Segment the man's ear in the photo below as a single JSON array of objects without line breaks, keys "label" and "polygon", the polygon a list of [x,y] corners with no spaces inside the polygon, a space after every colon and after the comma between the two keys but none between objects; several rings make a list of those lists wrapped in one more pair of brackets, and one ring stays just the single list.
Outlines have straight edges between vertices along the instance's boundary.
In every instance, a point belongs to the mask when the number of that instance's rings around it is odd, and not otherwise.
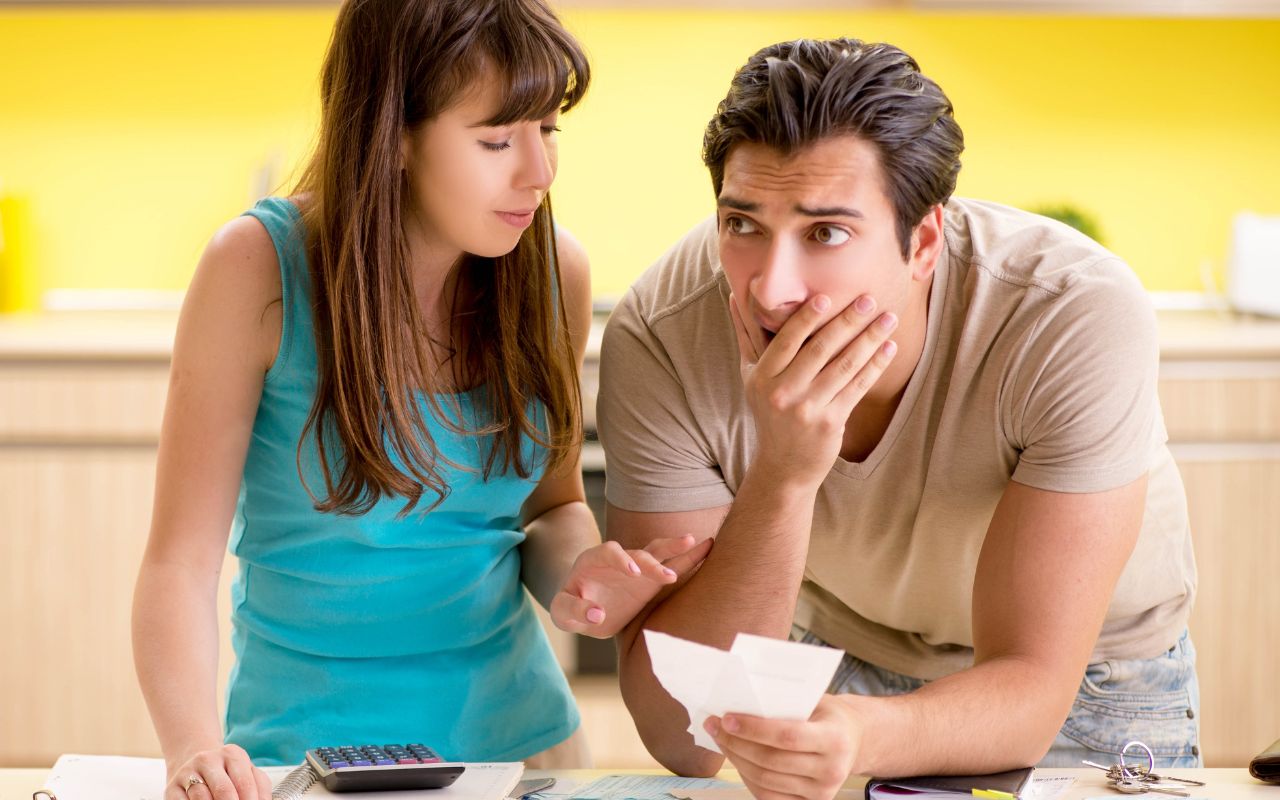
[{"label": "man's ear", "polygon": [[912,238],[908,261],[913,280],[924,281],[931,277],[944,244],[943,207],[940,203],[932,206],[912,232]]}]

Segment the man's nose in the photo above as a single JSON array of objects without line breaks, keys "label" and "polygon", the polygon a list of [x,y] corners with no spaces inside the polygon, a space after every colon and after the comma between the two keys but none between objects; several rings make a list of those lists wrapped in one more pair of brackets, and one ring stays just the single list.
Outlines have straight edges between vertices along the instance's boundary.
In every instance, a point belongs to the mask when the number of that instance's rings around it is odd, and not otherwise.
[{"label": "man's nose", "polygon": [[801,273],[798,253],[779,237],[773,241],[758,272],[754,277],[750,289],[756,304],[764,311],[791,311],[807,299],[808,290]]}]

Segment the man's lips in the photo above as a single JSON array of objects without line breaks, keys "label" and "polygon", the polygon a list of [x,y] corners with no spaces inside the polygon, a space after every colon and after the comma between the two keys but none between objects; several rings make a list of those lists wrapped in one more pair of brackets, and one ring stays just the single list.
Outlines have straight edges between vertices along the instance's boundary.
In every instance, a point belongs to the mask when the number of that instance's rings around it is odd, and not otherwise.
[{"label": "man's lips", "polygon": [[760,330],[766,346],[772,341],[782,326],[784,322],[769,322],[762,319],[756,315],[755,321]]}]

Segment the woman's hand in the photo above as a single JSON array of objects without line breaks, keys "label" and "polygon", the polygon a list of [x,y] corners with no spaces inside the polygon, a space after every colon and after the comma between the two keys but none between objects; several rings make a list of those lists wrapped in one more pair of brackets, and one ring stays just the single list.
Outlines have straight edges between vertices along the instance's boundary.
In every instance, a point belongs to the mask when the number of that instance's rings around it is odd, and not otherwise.
[{"label": "woman's hand", "polygon": [[607,542],[582,552],[576,560],[564,585],[553,599],[550,610],[553,622],[563,630],[599,638],[607,638],[617,633],[666,586],[674,583],[702,562],[711,548],[712,537],[697,543],[692,535],[655,539],[642,550],[625,550],[615,542]]},{"label": "woman's hand", "polygon": [[254,766],[245,750],[236,745],[229,744],[198,752],[170,771],[163,800],[270,800],[272,788],[270,778],[260,769]]}]

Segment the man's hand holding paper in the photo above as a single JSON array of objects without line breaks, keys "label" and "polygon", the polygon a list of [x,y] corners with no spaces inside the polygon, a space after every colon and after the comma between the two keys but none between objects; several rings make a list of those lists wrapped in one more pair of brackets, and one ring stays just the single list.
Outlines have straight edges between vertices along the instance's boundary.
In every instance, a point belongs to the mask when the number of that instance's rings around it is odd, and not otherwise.
[{"label": "man's hand holding paper", "polygon": [[862,726],[847,702],[848,695],[823,694],[810,718],[801,721],[773,719],[731,713],[721,717],[709,717],[704,724],[707,734],[713,737],[720,750],[737,770],[744,783],[758,800],[778,800],[796,798],[807,800],[829,800],[837,795],[854,770],[853,764],[861,742]]}]

